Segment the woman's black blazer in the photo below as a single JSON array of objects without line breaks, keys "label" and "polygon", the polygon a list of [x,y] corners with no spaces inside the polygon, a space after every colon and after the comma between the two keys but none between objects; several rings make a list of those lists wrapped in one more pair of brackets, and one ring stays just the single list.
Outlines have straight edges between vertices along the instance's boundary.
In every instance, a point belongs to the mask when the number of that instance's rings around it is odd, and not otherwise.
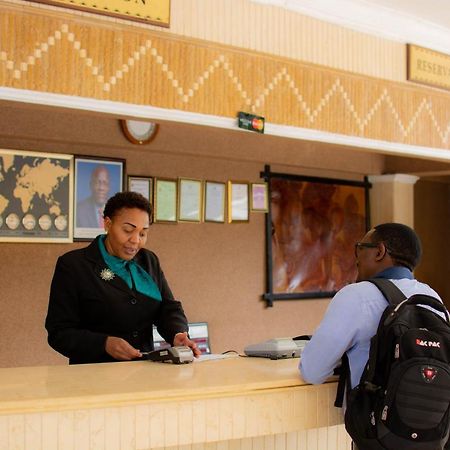
[{"label": "woman's black blazer", "polygon": [[142,351],[153,351],[153,336],[152,327],[155,323],[160,334],[167,342],[172,343],[175,333],[188,331],[188,324],[181,303],[175,300],[162,271],[157,256],[149,250],[141,249],[135,257],[135,261],[152,276],[162,294],[162,301],[158,301],[130,289],[125,282],[117,275],[111,280],[106,280],[101,277],[101,271],[107,268],[99,250],[97,237],[90,245],[85,248],[69,252],[60,257],[57,262],[52,282],[47,316],[45,324],[48,334],[48,342],[52,348],[69,358],[70,364],[85,363],[110,362],[115,360],[105,350],[105,341],[108,336],[122,337],[134,347]]}]

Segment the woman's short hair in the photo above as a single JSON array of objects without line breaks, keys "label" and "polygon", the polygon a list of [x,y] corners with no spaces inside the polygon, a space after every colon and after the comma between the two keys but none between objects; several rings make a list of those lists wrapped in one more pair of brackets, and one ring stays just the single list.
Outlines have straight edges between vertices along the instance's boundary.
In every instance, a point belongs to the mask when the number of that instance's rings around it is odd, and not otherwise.
[{"label": "woman's short hair", "polygon": [[117,192],[114,196],[110,197],[106,203],[103,213],[103,217],[106,218],[106,217],[113,218],[116,213],[120,210],[125,208],[129,209],[131,208],[135,208],[139,209],[148,213],[150,220],[152,219],[152,208],[150,202],[142,195],[136,192],[130,191],[125,191],[123,192]]},{"label": "woman's short hair", "polygon": [[376,243],[383,242],[395,265],[405,266],[412,271],[419,264],[422,254],[422,246],[419,237],[411,227],[398,223],[385,223],[374,227],[374,232],[371,237],[372,242]]}]

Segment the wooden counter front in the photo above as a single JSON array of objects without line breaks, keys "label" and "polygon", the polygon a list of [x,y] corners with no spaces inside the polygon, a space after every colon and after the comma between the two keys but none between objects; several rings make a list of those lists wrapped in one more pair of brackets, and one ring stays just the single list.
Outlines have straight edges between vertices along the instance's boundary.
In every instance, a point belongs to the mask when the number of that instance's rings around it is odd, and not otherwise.
[{"label": "wooden counter front", "polygon": [[0,369],[0,450],[99,449],[103,450],[168,449],[192,450],[211,449],[297,449],[318,450],[349,449],[349,441],[343,428],[339,410],[333,407],[336,383],[328,383],[318,386],[306,385],[299,376],[297,359],[273,361],[268,359],[232,357],[225,359],[195,362],[187,365],[180,365],[146,362],[136,362],[67,366],[52,366]]}]

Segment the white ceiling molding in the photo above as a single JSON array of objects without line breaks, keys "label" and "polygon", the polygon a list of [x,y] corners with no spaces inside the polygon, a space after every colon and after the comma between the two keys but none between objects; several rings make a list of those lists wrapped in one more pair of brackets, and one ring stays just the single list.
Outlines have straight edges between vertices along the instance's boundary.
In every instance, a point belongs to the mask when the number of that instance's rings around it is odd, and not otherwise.
[{"label": "white ceiling molding", "polygon": [[[450,55],[450,28],[420,17],[420,13],[413,9],[413,4],[409,10],[402,9],[392,0],[392,8],[381,4],[377,4],[376,0],[368,1],[358,0],[252,0],[252,2],[276,6],[288,9],[304,15],[335,24],[361,32],[378,36],[390,40],[414,44],[445,53]],[[429,8],[433,9],[433,1],[420,0]],[[439,9],[433,13],[439,16]]]},{"label": "white ceiling molding", "polygon": [[[0,100],[29,104],[56,107],[114,115],[114,117],[159,120],[214,127],[242,132],[252,132],[238,128],[237,119],[219,116],[188,112],[179,110],[162,108],[73,96],[4,87],[0,87]],[[450,162],[450,150],[410,145],[399,143],[377,140],[290,126],[273,124],[266,122],[264,134],[312,142],[317,142],[343,146],[356,150],[401,156],[406,156],[446,162]]]},{"label": "white ceiling molding", "polygon": [[408,184],[413,185],[420,179],[418,176],[406,174],[388,174],[384,175],[369,175],[368,179],[370,183],[391,183]]}]

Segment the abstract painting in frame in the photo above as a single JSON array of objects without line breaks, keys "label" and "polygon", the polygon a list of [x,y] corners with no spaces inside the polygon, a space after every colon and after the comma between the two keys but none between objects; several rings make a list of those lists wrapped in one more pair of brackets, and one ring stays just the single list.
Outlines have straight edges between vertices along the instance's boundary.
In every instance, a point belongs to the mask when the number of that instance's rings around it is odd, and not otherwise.
[{"label": "abstract painting in frame", "polygon": [[355,281],[357,274],[354,253],[354,244],[363,237],[369,226],[368,190],[371,185],[366,181],[355,181],[271,173],[267,168],[264,173],[267,178],[270,196],[270,204],[266,224],[267,254],[267,291],[264,295],[270,306],[274,300],[283,300],[322,297],[331,297],[334,293],[347,284]]}]

